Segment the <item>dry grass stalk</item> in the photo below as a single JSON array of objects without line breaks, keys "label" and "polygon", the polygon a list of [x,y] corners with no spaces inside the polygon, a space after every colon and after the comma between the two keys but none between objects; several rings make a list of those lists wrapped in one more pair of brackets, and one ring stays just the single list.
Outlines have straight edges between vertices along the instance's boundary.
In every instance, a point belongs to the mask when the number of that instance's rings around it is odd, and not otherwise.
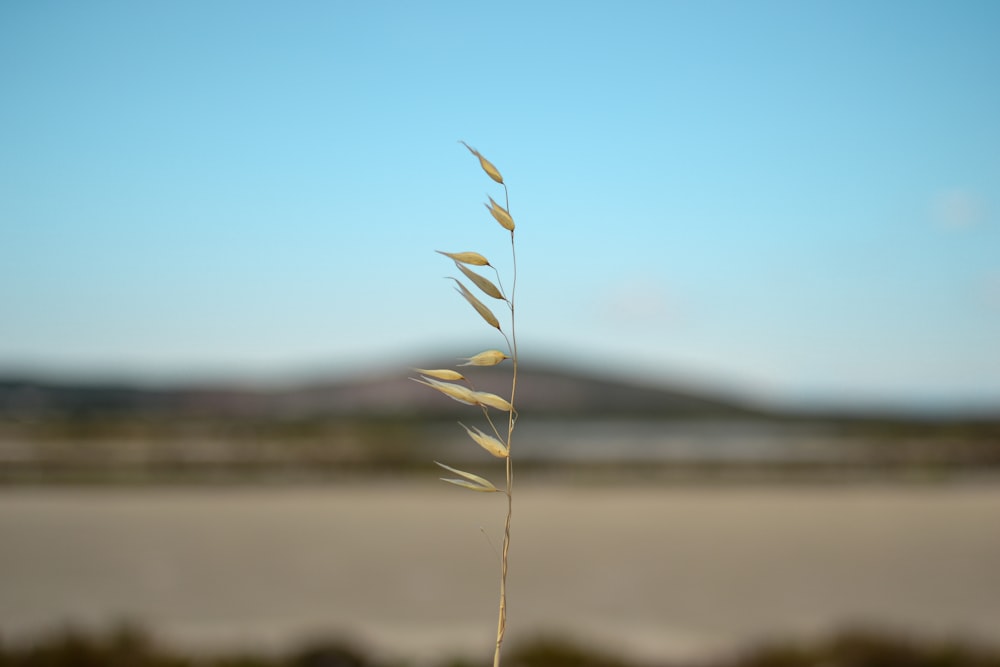
[{"label": "dry grass stalk", "polygon": [[[505,331],[496,315],[459,279],[453,278],[461,295],[487,324],[498,330],[506,342],[507,352],[487,350],[464,359],[460,366],[494,366],[510,359],[512,369],[509,399],[487,392],[477,391],[471,381],[459,372],[449,369],[415,369],[422,377],[413,379],[461,403],[480,407],[489,429],[485,430],[459,423],[473,441],[489,454],[505,461],[505,486],[501,489],[483,477],[436,462],[441,467],[457,476],[440,479],[456,486],[479,492],[503,492],[507,504],[501,555],[499,614],[493,665],[498,667],[506,628],[507,608],[506,588],[512,504],[512,481],[511,442],[517,418],[514,400],[517,386],[518,355],[514,321],[515,312],[514,299],[517,277],[516,255],[514,241],[515,223],[510,213],[507,187],[498,169],[475,149],[461,142],[477,158],[484,172],[504,189],[504,207],[490,197],[486,207],[494,219],[511,234],[512,280],[509,294],[504,291],[496,268],[482,255],[476,252],[437,252],[453,260],[460,272],[474,287],[487,296],[505,303],[509,311],[509,328]],[[474,271],[470,266],[491,268],[496,274],[496,283]],[[506,429],[499,428],[490,409],[506,413]]]}]

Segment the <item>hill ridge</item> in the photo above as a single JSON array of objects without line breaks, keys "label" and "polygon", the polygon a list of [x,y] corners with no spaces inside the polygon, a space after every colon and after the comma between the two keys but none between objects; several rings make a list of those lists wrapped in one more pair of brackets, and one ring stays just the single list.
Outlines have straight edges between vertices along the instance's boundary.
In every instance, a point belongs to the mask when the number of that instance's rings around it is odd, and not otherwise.
[{"label": "hill ridge", "polygon": [[[251,415],[276,418],[361,415],[374,416],[442,416],[467,411],[467,407],[423,387],[410,379],[419,375],[411,368],[397,368],[301,381],[278,387],[242,382],[184,383],[151,388],[120,381],[56,381],[19,377],[0,377],[0,415],[91,415],[132,413],[216,417]],[[569,416],[576,414],[632,415],[695,415],[707,417],[748,416],[763,412],[744,401],[676,387],[627,381],[607,375],[560,366],[550,365],[519,369],[518,404],[522,411]],[[509,366],[494,368],[474,368],[466,371],[476,388],[504,395],[510,391]]]}]

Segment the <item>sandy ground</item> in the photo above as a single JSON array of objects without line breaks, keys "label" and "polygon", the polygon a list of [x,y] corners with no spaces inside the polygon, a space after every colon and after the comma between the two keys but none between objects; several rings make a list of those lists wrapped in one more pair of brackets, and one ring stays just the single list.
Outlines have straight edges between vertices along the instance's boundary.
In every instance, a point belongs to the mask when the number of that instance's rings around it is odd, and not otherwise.
[{"label": "sandy ground", "polygon": [[[348,636],[377,651],[423,658],[445,654],[492,655],[503,498],[450,488],[429,478],[414,483],[360,482],[322,488],[7,489],[0,491],[0,632],[10,640],[71,623],[100,629],[123,619],[141,623],[166,641],[204,649],[244,646],[278,649],[323,635]],[[996,641],[1000,634],[1000,485],[709,486],[574,487],[525,484],[516,488],[511,559],[508,641],[554,632],[641,657],[706,655],[765,638],[821,633],[856,624],[934,636],[955,636]]]}]

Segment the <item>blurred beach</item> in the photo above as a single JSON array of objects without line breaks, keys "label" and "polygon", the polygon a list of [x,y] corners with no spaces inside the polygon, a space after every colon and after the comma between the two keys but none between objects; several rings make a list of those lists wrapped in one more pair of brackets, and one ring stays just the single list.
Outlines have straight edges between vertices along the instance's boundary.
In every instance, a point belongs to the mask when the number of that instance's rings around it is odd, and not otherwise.
[{"label": "blurred beach", "polygon": [[[150,628],[169,643],[201,652],[242,648],[276,652],[316,637],[346,637],[383,655],[430,660],[445,655],[481,655],[492,644],[503,498],[439,486],[430,474],[420,479],[375,478],[327,485],[16,487],[0,489],[0,625],[7,640],[29,637],[63,626],[102,631],[124,621]],[[771,638],[816,637],[847,627],[867,627],[930,637],[993,641],[1000,636],[1000,487],[981,483],[808,483],[762,484],[654,483],[593,486],[528,477],[516,490],[511,558],[509,640],[552,634],[598,644],[636,658],[703,659]]]}]

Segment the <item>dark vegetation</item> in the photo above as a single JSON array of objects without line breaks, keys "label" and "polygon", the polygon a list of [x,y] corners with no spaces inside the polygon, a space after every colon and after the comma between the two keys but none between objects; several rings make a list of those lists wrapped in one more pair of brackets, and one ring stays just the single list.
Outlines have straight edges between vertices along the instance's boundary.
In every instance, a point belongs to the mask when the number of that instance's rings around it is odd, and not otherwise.
[{"label": "dark vegetation", "polygon": [[[1000,667],[1000,651],[994,648],[955,641],[925,641],[865,631],[848,631],[827,639],[808,642],[774,642],[754,647],[731,657],[701,662],[635,662],[598,649],[555,638],[541,638],[514,646],[504,655],[507,667],[817,667],[821,666],[854,667]],[[257,655],[237,653],[197,656],[175,651],[158,644],[139,629],[125,627],[103,635],[86,634],[71,630],[58,632],[30,642],[0,643],[0,667],[409,667],[412,663],[400,661],[389,662],[372,657],[360,647],[344,641],[314,643],[282,655]],[[443,658],[428,667],[472,667],[477,664],[465,658]]]}]

